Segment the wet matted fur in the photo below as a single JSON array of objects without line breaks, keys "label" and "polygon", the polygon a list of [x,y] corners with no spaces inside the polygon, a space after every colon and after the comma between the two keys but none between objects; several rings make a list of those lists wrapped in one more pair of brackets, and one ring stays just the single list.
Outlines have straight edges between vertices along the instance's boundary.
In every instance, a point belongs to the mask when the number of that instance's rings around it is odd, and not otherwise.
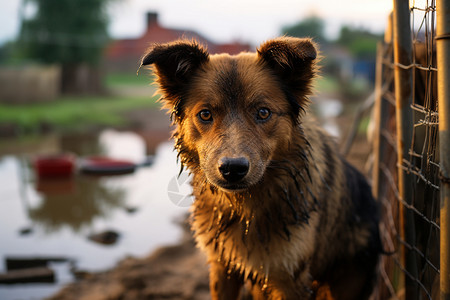
[{"label": "wet matted fur", "polygon": [[173,135],[181,163],[193,176],[192,185],[195,198],[192,208],[191,222],[197,244],[207,255],[210,266],[210,288],[213,299],[237,299],[242,287],[246,282],[254,299],[367,299],[371,293],[376,275],[376,267],[381,249],[378,227],[378,207],[363,176],[338,154],[333,139],[316,124],[306,111],[312,83],[316,73],[316,47],[310,39],[283,37],[265,42],[253,53],[210,55],[205,48],[195,42],[183,40],[170,43],[153,45],[142,58],[142,65],[153,65],[162,96],[161,101],[171,112],[176,129]]}]

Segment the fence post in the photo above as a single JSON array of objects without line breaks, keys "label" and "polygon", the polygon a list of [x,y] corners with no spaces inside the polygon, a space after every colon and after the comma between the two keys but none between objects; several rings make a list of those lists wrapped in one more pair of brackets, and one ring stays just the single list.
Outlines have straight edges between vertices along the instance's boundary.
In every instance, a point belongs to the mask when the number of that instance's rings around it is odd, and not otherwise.
[{"label": "fence post", "polygon": [[391,84],[390,79],[384,78],[386,69],[383,61],[386,55],[387,49],[392,43],[392,15],[390,15],[388,19],[387,26],[385,31],[384,42],[378,42],[377,47],[376,66],[375,89],[374,118],[375,127],[373,143],[374,155],[374,159],[372,173],[372,192],[375,198],[376,199],[381,202],[380,195],[380,162],[384,160],[384,149],[385,145],[382,138],[382,129],[385,128],[388,120],[388,103],[383,100],[385,85]]},{"label": "fence post", "polygon": [[436,38],[438,81],[439,133],[440,143],[440,176],[441,180],[440,185],[440,300],[450,300],[450,89],[449,85],[450,75],[450,0],[438,0],[436,4],[437,17]]},{"label": "fence post", "polygon": [[397,142],[398,154],[397,158],[399,194],[400,198],[399,211],[400,216],[399,225],[400,237],[403,241],[401,244],[401,263],[404,267],[406,272],[403,272],[403,280],[405,291],[405,299],[411,300],[418,299],[418,292],[416,280],[418,272],[417,269],[415,253],[405,245],[415,245],[415,230],[414,217],[412,212],[407,206],[412,204],[413,194],[413,181],[412,174],[403,168],[403,160],[409,161],[409,151],[412,144],[413,124],[413,114],[411,108],[412,102],[413,80],[412,82],[413,71],[410,66],[412,63],[412,38],[410,24],[410,18],[409,1],[401,0],[394,0],[394,28],[393,32],[394,40],[395,87],[396,109]]},{"label": "fence post", "polygon": [[381,150],[380,144],[381,136],[381,121],[382,116],[381,112],[382,96],[382,86],[383,46],[380,41],[377,45],[376,70],[375,87],[374,121],[375,125],[374,138],[373,143],[374,155],[374,159],[372,173],[372,193],[379,202],[379,181],[380,171],[379,167]]}]

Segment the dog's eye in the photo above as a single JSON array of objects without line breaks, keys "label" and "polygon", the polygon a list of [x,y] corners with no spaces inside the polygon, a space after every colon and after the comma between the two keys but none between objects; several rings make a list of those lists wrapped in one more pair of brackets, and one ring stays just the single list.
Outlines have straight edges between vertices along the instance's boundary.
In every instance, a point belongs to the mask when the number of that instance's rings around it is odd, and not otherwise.
[{"label": "dog's eye", "polygon": [[206,109],[203,110],[198,113],[198,117],[199,117],[201,121],[206,122],[211,122],[212,120],[212,115],[210,111]]},{"label": "dog's eye", "polygon": [[270,110],[266,108],[261,108],[258,110],[257,119],[260,120],[266,120],[270,118],[271,114]]}]

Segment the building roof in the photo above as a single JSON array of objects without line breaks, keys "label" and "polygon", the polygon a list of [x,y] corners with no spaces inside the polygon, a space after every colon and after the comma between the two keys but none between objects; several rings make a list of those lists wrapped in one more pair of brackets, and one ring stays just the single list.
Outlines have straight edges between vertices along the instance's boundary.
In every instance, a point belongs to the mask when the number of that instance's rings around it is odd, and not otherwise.
[{"label": "building roof", "polygon": [[112,61],[127,58],[137,58],[141,57],[145,50],[147,48],[153,43],[164,43],[176,40],[181,38],[194,39],[201,44],[207,46],[210,53],[222,53],[237,54],[241,52],[250,50],[250,45],[244,43],[236,42],[225,44],[216,44],[194,31],[183,29],[177,29],[165,28],[158,23],[158,14],[151,12],[147,14],[147,28],[145,32],[141,37],[134,39],[123,39],[114,41],[106,48],[106,56],[107,60]]}]

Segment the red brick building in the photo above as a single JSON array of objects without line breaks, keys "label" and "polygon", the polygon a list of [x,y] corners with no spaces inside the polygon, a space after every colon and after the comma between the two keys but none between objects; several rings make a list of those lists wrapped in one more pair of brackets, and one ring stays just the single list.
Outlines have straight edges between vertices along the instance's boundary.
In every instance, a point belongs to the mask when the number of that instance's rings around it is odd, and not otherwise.
[{"label": "red brick building", "polygon": [[146,49],[152,43],[162,43],[172,41],[183,37],[189,39],[194,39],[207,46],[210,53],[220,53],[225,52],[231,54],[236,54],[240,52],[250,50],[250,45],[236,42],[227,44],[215,44],[199,34],[193,31],[180,29],[165,28],[158,23],[158,17],[157,13],[147,13],[147,27],[146,31],[140,38],[134,39],[128,39],[116,40],[109,45],[106,50],[106,65],[108,70],[113,71],[126,71],[137,70],[141,57]]}]

